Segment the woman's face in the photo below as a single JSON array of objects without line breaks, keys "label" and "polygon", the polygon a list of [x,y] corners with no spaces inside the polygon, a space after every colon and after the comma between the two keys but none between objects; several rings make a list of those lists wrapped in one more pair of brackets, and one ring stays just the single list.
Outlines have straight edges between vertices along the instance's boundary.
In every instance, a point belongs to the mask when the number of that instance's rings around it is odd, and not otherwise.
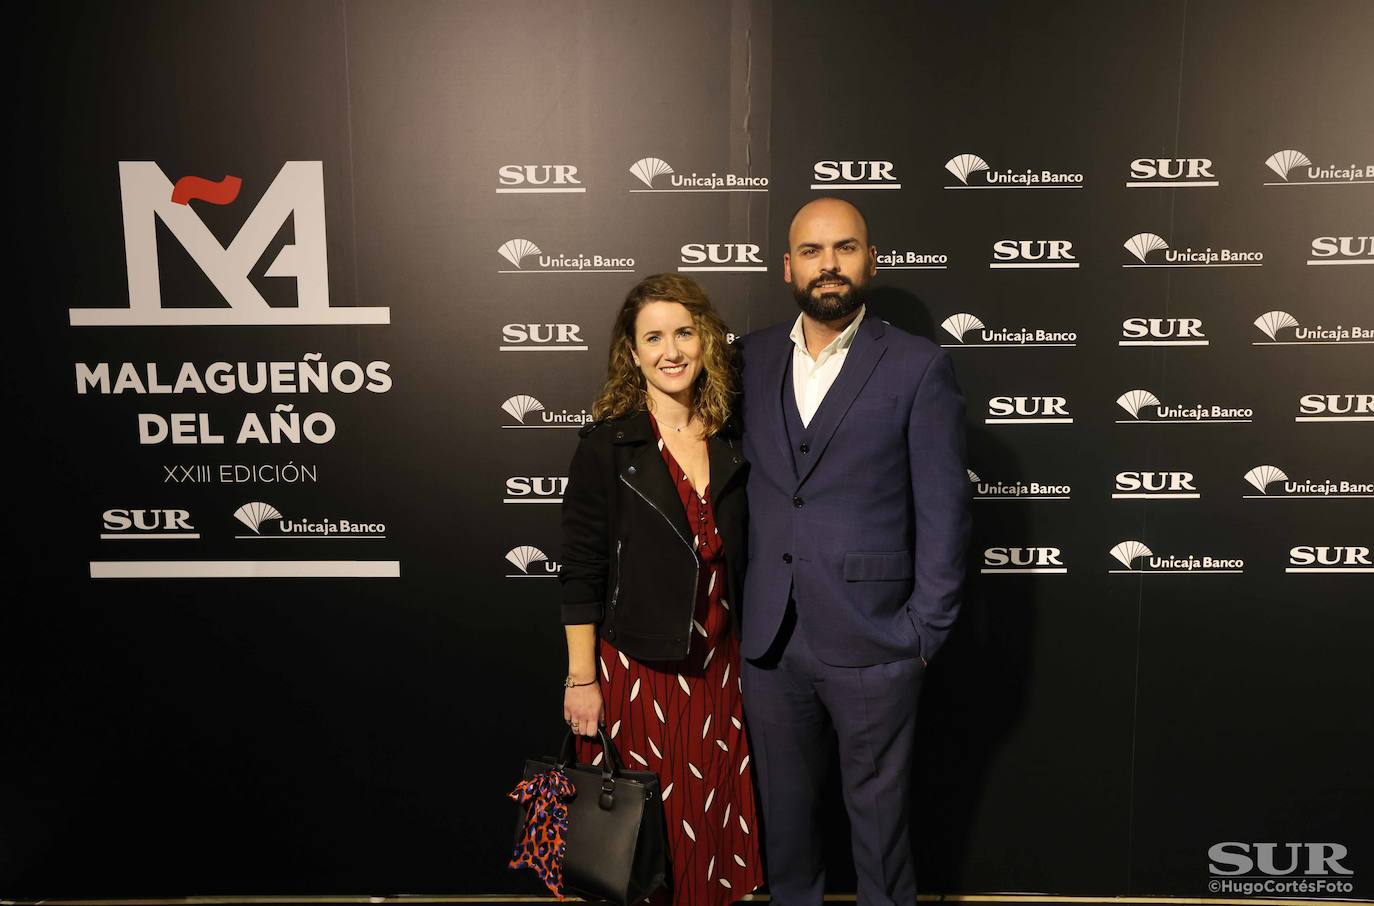
[{"label": "woman's face", "polygon": [[632,351],[635,362],[645,376],[651,396],[655,391],[687,405],[691,404],[692,388],[703,367],[701,342],[697,328],[689,311],[680,302],[652,301],[640,307],[635,320]]}]

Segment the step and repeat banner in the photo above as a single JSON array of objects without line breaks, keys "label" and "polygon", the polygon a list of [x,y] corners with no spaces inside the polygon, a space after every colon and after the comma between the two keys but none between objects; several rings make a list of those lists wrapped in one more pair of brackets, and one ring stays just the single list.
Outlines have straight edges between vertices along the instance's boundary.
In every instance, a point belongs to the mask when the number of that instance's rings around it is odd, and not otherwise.
[{"label": "step and repeat banner", "polygon": [[[597,3],[53,4],[19,21],[22,247],[6,386],[13,449],[24,464],[6,526],[15,565],[3,614],[7,727],[0,896],[517,892],[535,888],[505,870],[513,812],[504,797],[525,758],[561,739],[562,632],[557,620],[560,505],[568,461],[603,375],[612,319],[627,289],[650,273],[695,275],[737,335],[796,316],[780,267],[791,213],[812,197],[841,196],[866,212],[880,261],[869,312],[948,349],[966,395],[975,529],[966,608],[922,698],[917,837],[925,892],[1368,899],[1373,799],[1369,640],[1374,631],[1374,294],[1374,9],[1365,3],[941,4]],[[832,889],[854,889],[839,792],[829,805]]]}]

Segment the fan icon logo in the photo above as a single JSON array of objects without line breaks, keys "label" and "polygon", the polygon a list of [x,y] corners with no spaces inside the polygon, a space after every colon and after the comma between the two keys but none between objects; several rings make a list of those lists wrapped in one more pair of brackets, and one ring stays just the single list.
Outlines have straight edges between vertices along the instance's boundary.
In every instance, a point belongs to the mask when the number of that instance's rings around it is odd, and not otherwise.
[{"label": "fan icon logo", "polygon": [[502,410],[515,420],[515,424],[505,424],[500,427],[507,429],[538,429],[579,428],[592,421],[591,413],[584,409],[574,412],[564,409],[554,412],[548,410],[539,400],[529,395],[516,395],[506,400],[501,406]]},{"label": "fan icon logo", "polygon": [[[1122,268],[1188,268],[1211,267],[1261,267],[1264,256],[1260,251],[1204,248],[1198,251],[1191,248],[1173,249],[1162,236],[1149,232],[1142,232],[1134,235],[1124,242],[1122,247],[1134,257],[1137,263],[1122,264]],[[1163,251],[1162,261],[1151,261],[1148,256],[1157,251]]]},{"label": "fan icon logo", "polygon": [[1009,482],[986,481],[970,468],[967,472],[971,487],[973,500],[1064,500],[1071,499],[1071,486],[1019,481]]},{"label": "fan icon logo", "polygon": [[524,545],[512,549],[506,553],[505,560],[517,571],[505,573],[505,578],[556,578],[559,570],[558,564],[550,560],[542,550],[534,546]]},{"label": "fan icon logo", "polygon": [[1262,185],[1271,186],[1355,185],[1374,183],[1374,163],[1335,164],[1318,166],[1303,152],[1295,149],[1285,149],[1270,155],[1264,162],[1265,167],[1278,177],[1278,181],[1266,181]]},{"label": "fan icon logo", "polygon": [[280,520],[282,516],[281,512],[271,505],[263,502],[250,502],[237,509],[234,513],[234,518],[244,525],[256,535],[260,535],[262,523],[272,519]]},{"label": "fan icon logo", "polygon": [[1114,545],[1107,553],[1124,568],[1108,570],[1109,574],[1118,575],[1183,574],[1239,574],[1244,572],[1244,560],[1239,558],[1219,558],[1208,555],[1189,554],[1160,556],[1155,554],[1145,543],[1137,540],[1127,540]]},{"label": "fan icon logo", "polygon": [[[1130,419],[1117,419],[1115,424],[1189,424],[1248,423],[1253,420],[1253,409],[1224,407],[1199,403],[1190,406],[1166,405],[1157,396],[1147,389],[1132,389],[1116,398],[1116,404],[1129,415]],[[1142,411],[1153,407],[1155,418],[1142,417]]]},{"label": "fan icon logo", "polygon": [[957,180],[959,184],[947,184],[943,188],[954,190],[977,189],[1084,189],[1084,174],[1075,172],[1058,172],[1045,169],[993,170],[989,163],[977,154],[961,153],[948,160],[944,168]]},{"label": "fan icon logo", "polygon": [[[599,255],[573,254],[546,254],[533,241],[523,238],[514,238],[503,243],[495,250],[511,267],[496,271],[501,275],[521,275],[554,273],[575,274],[633,273],[635,269],[635,259],[630,257],[615,257]],[[528,265],[526,259],[534,258]]]},{"label": "fan icon logo", "polygon": [[[724,193],[741,192],[764,193],[768,191],[769,179],[765,177],[713,172],[703,175],[693,172],[689,174],[678,174],[666,160],[655,157],[646,157],[635,162],[627,169],[645,188],[630,188],[631,193],[665,193],[678,192],[701,193]],[[668,176],[668,184],[664,186],[655,184],[659,176]]]},{"label": "fan icon logo", "polygon": [[[1077,332],[1051,331],[1026,327],[989,329],[977,316],[969,313],[959,313],[946,318],[940,325],[957,342],[940,344],[945,348],[1010,348],[1033,347],[1076,347]],[[977,331],[971,339],[968,335],[971,331]]]}]

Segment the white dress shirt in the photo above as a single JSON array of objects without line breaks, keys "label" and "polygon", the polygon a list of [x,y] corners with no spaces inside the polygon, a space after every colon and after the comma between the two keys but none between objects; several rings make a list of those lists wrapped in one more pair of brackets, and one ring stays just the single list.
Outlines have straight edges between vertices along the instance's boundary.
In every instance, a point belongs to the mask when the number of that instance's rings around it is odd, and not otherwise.
[{"label": "white dress shirt", "polygon": [[840,372],[859,326],[865,314],[865,307],[861,306],[856,317],[846,328],[813,359],[808,351],[804,334],[802,316],[798,316],[790,335],[794,345],[792,368],[793,385],[796,402],[803,425],[807,426]]}]

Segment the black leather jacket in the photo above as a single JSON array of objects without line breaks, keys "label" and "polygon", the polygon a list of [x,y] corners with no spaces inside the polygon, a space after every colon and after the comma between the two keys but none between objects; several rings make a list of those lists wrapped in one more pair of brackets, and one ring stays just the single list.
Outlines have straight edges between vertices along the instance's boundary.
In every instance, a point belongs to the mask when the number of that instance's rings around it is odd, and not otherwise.
[{"label": "black leather jacket", "polygon": [[[561,553],[562,623],[570,624],[598,623],[598,634],[637,660],[678,660],[689,652],[699,566],[685,511],[658,448],[647,413],[641,412],[583,427],[570,469],[562,510],[563,544]],[[744,479],[748,470],[737,434],[729,426],[707,442],[710,471],[709,495],[725,552],[727,584],[725,594],[737,619],[740,614],[747,541],[747,514]]]}]

